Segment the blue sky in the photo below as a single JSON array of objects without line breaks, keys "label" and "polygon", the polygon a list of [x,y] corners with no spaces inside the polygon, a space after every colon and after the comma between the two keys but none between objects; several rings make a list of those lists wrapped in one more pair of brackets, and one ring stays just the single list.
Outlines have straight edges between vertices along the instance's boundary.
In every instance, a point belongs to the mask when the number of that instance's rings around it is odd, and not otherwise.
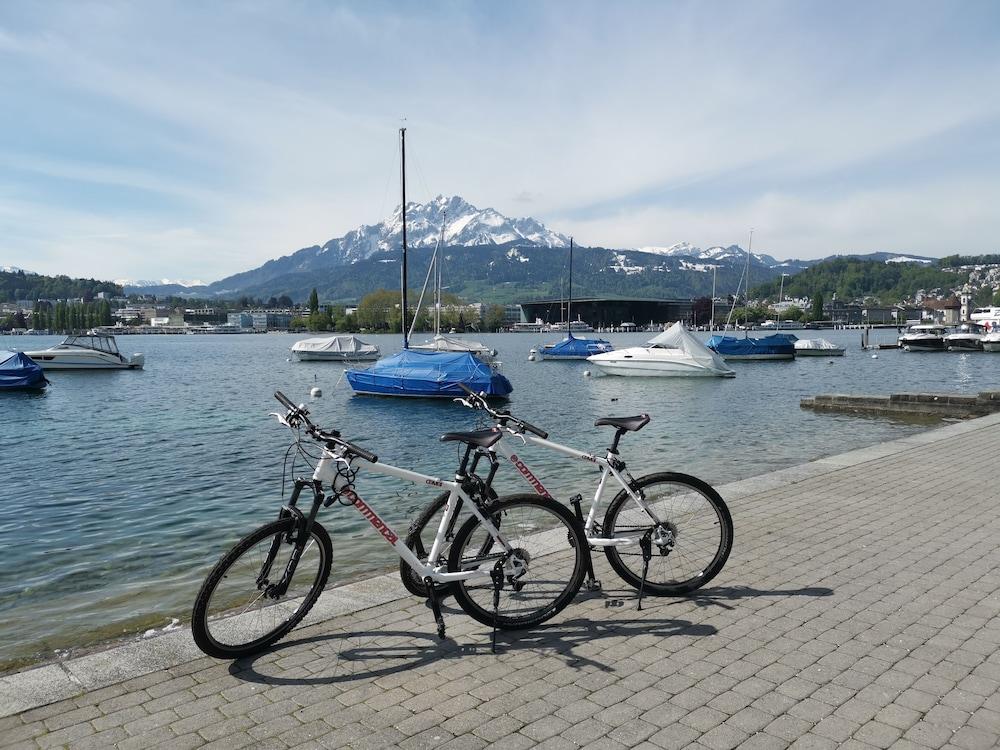
[{"label": "blue sky", "polygon": [[511,216],[531,215],[584,244],[625,247],[743,243],[753,226],[755,248],[783,258],[887,250],[933,255],[1000,252],[1000,2],[598,2],[414,3],[245,0],[231,3],[21,2],[0,3],[0,265],[103,278],[215,280],[386,217],[398,200],[397,128],[406,116],[411,199],[453,193]]}]

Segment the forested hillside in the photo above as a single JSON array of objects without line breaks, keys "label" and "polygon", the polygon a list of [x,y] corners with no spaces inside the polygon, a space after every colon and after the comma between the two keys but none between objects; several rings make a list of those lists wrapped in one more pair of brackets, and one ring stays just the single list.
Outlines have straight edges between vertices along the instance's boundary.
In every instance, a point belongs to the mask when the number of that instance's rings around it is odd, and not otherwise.
[{"label": "forested hillside", "polygon": [[0,272],[0,302],[12,302],[17,300],[93,298],[101,291],[118,296],[123,294],[122,287],[110,282],[87,279],[75,279],[62,275],[53,277],[18,271],[14,272]]},{"label": "forested hillside", "polygon": [[[783,290],[785,296],[812,298],[819,293],[829,300],[835,292],[840,300],[874,297],[883,304],[893,304],[912,297],[916,291],[938,289],[949,290],[962,285],[968,280],[968,273],[945,271],[941,267],[915,263],[889,263],[851,258],[837,258],[821,262],[785,280]],[[777,299],[780,280],[772,280],[752,289],[753,297]]]}]

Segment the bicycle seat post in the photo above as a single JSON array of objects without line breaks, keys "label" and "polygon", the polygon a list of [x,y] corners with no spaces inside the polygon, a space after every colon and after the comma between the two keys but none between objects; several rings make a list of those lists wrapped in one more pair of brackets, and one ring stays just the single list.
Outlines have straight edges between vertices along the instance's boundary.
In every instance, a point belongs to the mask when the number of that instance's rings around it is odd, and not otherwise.
[{"label": "bicycle seat post", "polygon": [[614,454],[618,454],[618,447],[621,437],[625,434],[626,430],[622,428],[616,430],[614,439],[612,444],[609,449],[609,453]]}]

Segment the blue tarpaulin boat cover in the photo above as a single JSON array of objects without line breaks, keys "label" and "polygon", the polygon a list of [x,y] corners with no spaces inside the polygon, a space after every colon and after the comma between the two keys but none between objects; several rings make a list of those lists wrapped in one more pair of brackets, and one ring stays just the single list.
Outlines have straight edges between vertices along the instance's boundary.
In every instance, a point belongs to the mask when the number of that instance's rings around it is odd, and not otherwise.
[{"label": "blue tarpaulin boat cover", "polygon": [[776,355],[785,355],[794,356],[794,343],[798,338],[790,334],[775,334],[759,338],[746,337],[742,338],[723,336],[712,336],[707,343],[707,347],[724,357],[746,357]]},{"label": "blue tarpaulin boat cover", "polygon": [[43,388],[48,382],[43,373],[42,368],[29,357],[21,352],[0,352],[0,390],[9,390]]},{"label": "blue tarpaulin boat cover", "polygon": [[506,377],[494,371],[491,366],[467,352],[442,352],[405,349],[399,353],[379,360],[367,369],[347,370],[346,377],[355,392],[374,395],[447,398],[464,396],[460,383],[475,391],[497,398],[506,398],[513,389]]},{"label": "blue tarpaulin boat cover", "polygon": [[566,338],[552,345],[547,345],[542,348],[542,354],[543,358],[585,359],[590,356],[613,351],[613,347],[608,341],[600,339],[576,338],[570,333]]}]

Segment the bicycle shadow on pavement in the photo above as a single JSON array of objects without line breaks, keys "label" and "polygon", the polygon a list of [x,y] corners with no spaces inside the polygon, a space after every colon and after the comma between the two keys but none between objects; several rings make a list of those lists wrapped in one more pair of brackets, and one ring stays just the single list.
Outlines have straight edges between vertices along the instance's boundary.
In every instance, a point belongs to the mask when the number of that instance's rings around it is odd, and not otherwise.
[{"label": "bicycle shadow on pavement", "polygon": [[833,589],[826,587],[805,587],[794,589],[758,589],[748,586],[723,586],[703,588],[683,597],[675,598],[675,602],[691,602],[700,607],[717,606],[731,611],[736,608],[726,602],[737,602],[744,599],[763,597],[783,598],[796,596],[817,597],[829,597],[834,595]]},{"label": "bicycle shadow on pavement", "polygon": [[[463,658],[488,658],[501,661],[504,655],[528,650],[537,652],[540,657],[559,657],[570,667],[581,669],[588,667],[607,672],[615,672],[613,664],[606,664],[577,650],[580,645],[592,645],[608,638],[625,639],[635,636],[710,636],[718,632],[714,626],[676,619],[606,620],[595,621],[581,618],[542,626],[530,631],[496,631],[496,654],[492,653],[489,628],[479,634],[463,634],[463,639],[476,638],[475,642],[457,642],[450,638],[440,642],[433,634],[399,630],[372,630],[326,633],[284,642],[274,647],[268,653],[233,661],[229,668],[230,674],[237,679],[271,685],[313,686],[351,683],[416,669],[441,661]],[[295,664],[282,664],[286,657],[293,657]]]}]

